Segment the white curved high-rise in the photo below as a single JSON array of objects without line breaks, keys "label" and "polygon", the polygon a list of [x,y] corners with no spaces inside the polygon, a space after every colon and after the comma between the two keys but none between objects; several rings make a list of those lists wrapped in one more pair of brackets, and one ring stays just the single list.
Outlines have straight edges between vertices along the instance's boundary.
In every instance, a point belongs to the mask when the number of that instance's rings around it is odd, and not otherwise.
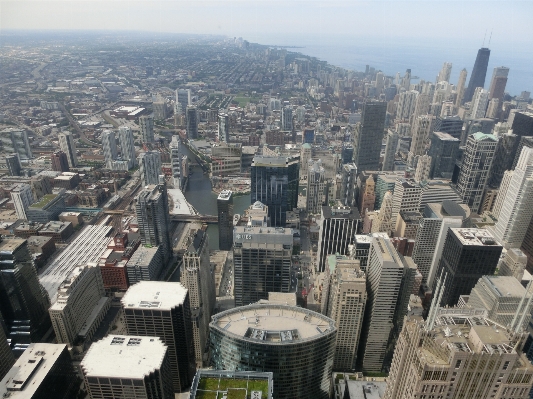
[{"label": "white curved high-rise", "polygon": [[518,163],[512,176],[501,207],[498,220],[494,227],[494,237],[506,248],[519,248],[523,241],[530,222],[533,215],[533,149],[525,146],[522,150]]}]

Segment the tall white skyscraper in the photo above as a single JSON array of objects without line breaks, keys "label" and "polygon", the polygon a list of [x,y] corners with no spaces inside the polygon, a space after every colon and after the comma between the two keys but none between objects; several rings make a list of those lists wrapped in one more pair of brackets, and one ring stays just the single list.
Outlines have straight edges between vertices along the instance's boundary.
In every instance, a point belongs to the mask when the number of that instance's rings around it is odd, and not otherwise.
[{"label": "tall white skyscraper", "polygon": [[452,63],[446,62],[445,62],[437,78],[437,83],[443,81],[449,82],[452,69]]},{"label": "tall white skyscraper", "polygon": [[112,130],[104,130],[102,133],[102,144],[105,163],[107,169],[112,169],[112,163],[117,157],[118,152],[117,150],[115,134]]},{"label": "tall white skyscraper", "polygon": [[476,88],[472,99],[471,112],[471,118],[474,119],[484,118],[487,108],[489,97],[489,92],[485,90],[481,87]]},{"label": "tall white skyscraper", "polygon": [[312,148],[310,144],[306,143],[302,145],[300,153],[300,179],[303,179],[303,176],[307,176],[308,171],[309,161],[311,160],[312,154]]},{"label": "tall white skyscraper", "polygon": [[455,103],[455,107],[458,108],[462,105],[462,103],[464,96],[466,81],[468,72],[464,67],[460,73],[456,91],[457,94]]},{"label": "tall white skyscraper", "polygon": [[292,119],[293,115],[292,114],[292,107],[288,105],[282,108],[281,113],[281,130],[284,131],[292,131],[293,126]]},{"label": "tall white skyscraper", "polygon": [[533,148],[523,147],[519,160],[509,183],[498,219],[494,227],[494,238],[506,248],[518,248],[521,246],[533,214]]},{"label": "tall white skyscraper", "polygon": [[422,115],[417,118],[414,122],[413,127],[411,133],[412,138],[410,152],[416,155],[424,155],[429,138],[429,133],[431,130],[431,126],[433,119],[433,117],[429,115]]},{"label": "tall white skyscraper", "polygon": [[174,188],[182,189],[182,182],[184,178],[183,169],[183,155],[181,151],[181,145],[180,141],[179,136],[174,135],[169,145],[170,150],[173,181]]},{"label": "tall white skyscraper", "polygon": [[394,162],[399,140],[399,135],[397,131],[389,129],[386,140],[386,145],[385,152],[382,164],[382,171],[392,171],[394,168]]},{"label": "tall white skyscraper", "polygon": [[419,94],[416,90],[413,90],[400,93],[398,103],[396,115],[396,120],[409,120],[410,116],[414,113],[416,105],[416,101]]},{"label": "tall white skyscraper", "polygon": [[135,148],[134,143],[134,139],[132,131],[128,126],[120,126],[119,129],[119,142],[121,149],[122,159],[128,161],[128,169],[132,169],[137,165]]},{"label": "tall white skyscraper", "polygon": [[138,160],[139,160],[141,180],[143,186],[159,183],[159,176],[161,173],[161,154],[157,151],[149,151],[144,153],[141,153]]},{"label": "tall white skyscraper", "polygon": [[68,163],[70,168],[74,168],[77,167],[78,163],[75,144],[74,139],[70,132],[59,133],[58,136],[59,144],[61,149],[67,156]]},{"label": "tall white skyscraper", "polygon": [[141,135],[141,139],[142,143],[151,143],[155,141],[154,134],[154,120],[152,115],[145,115],[140,117],[139,118],[139,122]]},{"label": "tall white skyscraper", "polygon": [[508,170],[504,172],[504,174],[498,192],[492,211],[492,215],[497,219],[499,218],[499,215],[503,206],[504,201],[513,175],[515,170]]},{"label": "tall white skyscraper", "polygon": [[188,105],[192,105],[191,98],[191,90],[189,89],[177,89],[176,92],[176,101],[179,105],[179,108],[181,113],[185,113],[186,108]]},{"label": "tall white skyscraper", "polygon": [[20,184],[11,191],[11,197],[13,201],[17,217],[19,219],[27,220],[26,211],[29,206],[33,204],[34,200],[33,194],[30,185],[26,184]]},{"label": "tall white skyscraper", "polygon": [[414,179],[416,182],[420,182],[425,181],[429,179],[430,170],[431,168],[431,157],[428,155],[424,155],[419,157],[416,168],[415,173]]}]

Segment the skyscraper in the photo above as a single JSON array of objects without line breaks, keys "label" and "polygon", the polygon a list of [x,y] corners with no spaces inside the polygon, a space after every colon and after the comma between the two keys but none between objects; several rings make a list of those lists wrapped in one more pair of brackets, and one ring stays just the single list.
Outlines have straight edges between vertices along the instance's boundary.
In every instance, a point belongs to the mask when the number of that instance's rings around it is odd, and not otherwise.
[{"label": "skyscraper", "polygon": [[198,122],[197,107],[192,105],[186,106],[186,131],[188,139],[198,139]]},{"label": "skyscraper", "polygon": [[[484,275],[491,275],[495,271],[502,251],[502,247],[487,230],[474,228],[449,228],[446,237],[441,257],[435,275],[444,278],[441,306],[453,306],[457,304],[460,295],[468,295],[479,279]],[[435,292],[438,280],[434,279],[431,289]]]},{"label": "skyscraper", "polygon": [[446,117],[436,117],[433,128],[433,132],[441,132],[450,134],[453,138],[460,139],[461,137],[463,124],[464,124],[463,120],[458,116],[451,116]]},{"label": "skyscraper", "polygon": [[165,345],[164,339],[156,336],[109,335],[99,341],[92,344],[80,365],[81,372],[90,398],[116,398],[121,397],[161,399],[174,399],[174,392],[172,384],[174,376],[171,364],[171,348]]},{"label": "skyscraper", "polygon": [[259,303],[236,308],[214,314],[210,327],[211,364],[215,370],[235,370],[273,373],[273,398],[294,399],[326,399],[330,397],[332,369],[337,329],[333,320],[321,314],[300,307],[269,303]]},{"label": "skyscraper", "polygon": [[[14,357],[6,337],[3,327],[0,326],[0,382],[10,369],[15,361]],[[0,314],[0,320],[2,320],[2,316]]]},{"label": "skyscraper", "polygon": [[180,281],[188,291],[190,305],[194,347],[195,351],[197,367],[202,367],[207,356],[208,326],[215,307],[215,296],[216,298],[214,270],[211,270],[208,243],[208,236],[204,228],[191,232],[188,238],[188,246],[183,255],[183,263],[181,267],[181,272]]},{"label": "skyscraper", "polygon": [[412,255],[413,260],[417,265],[419,271],[422,275],[422,283],[432,283],[436,270],[432,270],[432,265],[437,264],[440,259],[445,238],[449,227],[461,227],[463,222],[467,216],[465,209],[461,206],[450,201],[444,201],[441,203],[431,203],[426,205],[423,211],[422,218],[420,219]]},{"label": "skyscraper", "polygon": [[427,155],[423,155],[418,158],[417,166],[415,172],[414,180],[417,182],[421,182],[426,181],[429,179],[430,170],[431,166],[431,157]]},{"label": "skyscraper", "polygon": [[457,93],[456,101],[455,102],[455,106],[457,109],[462,105],[464,97],[466,80],[467,76],[467,69],[463,68],[460,73],[456,91]]},{"label": "skyscraper", "polygon": [[392,233],[395,229],[395,220],[393,223],[392,214],[393,200],[393,196],[391,192],[387,191],[384,196],[381,205],[378,215],[373,224],[371,228],[371,232],[374,233],[382,232],[388,234],[386,235],[392,236]]},{"label": "skyscraper", "polygon": [[494,238],[506,248],[520,248],[524,239],[525,235],[533,214],[533,148],[524,147],[516,167],[513,173],[506,191],[503,195],[505,195],[497,221],[494,227]]},{"label": "skyscraper", "polygon": [[414,90],[403,92],[399,95],[397,110],[396,113],[396,120],[409,120],[412,114],[414,113],[418,95],[419,95],[418,91]]},{"label": "skyscraper", "polygon": [[360,269],[358,261],[347,261],[347,256],[328,255],[328,267],[332,267],[327,298],[322,299],[327,300],[326,315],[335,321],[337,328],[334,363],[333,369],[337,371],[351,371],[355,369],[355,365],[357,352],[367,298],[365,273]]},{"label": "skyscraper", "polygon": [[75,399],[79,392],[80,384],[66,344],[31,343],[0,382],[0,398],[23,399],[29,398],[34,399],[46,398],[63,399]]},{"label": "skyscraper", "polygon": [[513,162],[516,155],[521,155],[517,151],[521,138],[510,131],[499,135],[499,139],[496,148],[490,172],[490,176],[488,180],[488,185],[493,188],[497,188],[500,187],[504,173],[513,169]]},{"label": "skyscraper", "polygon": [[451,179],[453,172],[459,153],[460,140],[451,136],[450,134],[438,131],[431,133],[430,138],[431,144],[428,153],[431,158],[430,178],[442,178]]},{"label": "skyscraper", "polygon": [[179,105],[179,108],[182,113],[185,113],[186,109],[186,107],[192,104],[191,99],[191,90],[189,89],[177,89],[176,92],[176,101]]},{"label": "skyscraper", "polygon": [[389,130],[387,135],[385,152],[384,156],[381,171],[390,171],[394,170],[394,163],[397,149],[399,140],[399,135],[396,131]]},{"label": "skyscraper", "polygon": [[230,133],[229,135],[230,130],[229,117],[227,114],[218,114],[218,133],[217,137],[219,142],[229,143],[230,139]]},{"label": "skyscraper", "polygon": [[511,128],[514,134],[518,136],[533,136],[533,113],[524,111],[515,113]]},{"label": "skyscraper", "polygon": [[432,116],[428,115],[420,116],[414,121],[412,131],[412,140],[410,150],[410,156],[420,156],[425,154],[427,143],[429,138],[429,134],[431,130],[432,120]]},{"label": "skyscraper", "polygon": [[293,119],[292,107],[289,105],[285,105],[281,110],[281,130],[284,131],[292,131],[293,129],[293,124],[292,117]]},{"label": "skyscraper", "polygon": [[316,214],[320,213],[322,206],[327,198],[326,189],[325,172],[322,166],[322,162],[319,160],[310,165],[308,169],[306,207],[307,212],[310,214]]},{"label": "skyscraper", "polygon": [[243,306],[264,299],[268,299],[268,292],[289,292],[291,284],[291,275],[293,240],[292,230],[287,228],[236,226],[234,230],[233,247],[234,269],[234,293],[236,306]]},{"label": "skyscraper", "polygon": [[452,68],[452,63],[446,62],[445,62],[437,78],[437,83],[442,81],[449,82]]},{"label": "skyscraper", "polygon": [[51,156],[51,160],[52,170],[56,171],[65,172],[69,171],[69,167],[67,155],[62,151],[55,151]]},{"label": "skyscraper", "polygon": [[50,307],[49,311],[57,342],[67,344],[72,348],[80,335],[89,342],[99,325],[99,321],[104,318],[111,304],[111,298],[106,297],[99,266],[79,266],[60,285],[56,302]]},{"label": "skyscraper", "polygon": [[18,153],[13,153],[5,156],[5,160],[7,169],[10,176],[20,176],[22,167]]},{"label": "skyscraper", "polygon": [[74,139],[70,132],[64,132],[59,134],[58,133],[58,137],[60,148],[67,156],[69,167],[73,168],[77,167],[78,163],[75,144]]},{"label": "skyscraper", "polygon": [[130,287],[121,300],[126,328],[128,334],[143,337],[159,337],[168,349],[168,356],[174,392],[183,392],[191,383],[195,373],[195,348],[191,320],[192,316],[188,291],[181,283],[152,281],[142,281]]},{"label": "skyscraper", "polygon": [[322,206],[321,213],[321,223],[319,232],[318,251],[317,257],[318,263],[318,270],[322,273],[325,269],[328,255],[337,254],[344,255],[348,255],[348,246],[354,242],[355,235],[358,231],[360,222],[360,215],[356,207],[352,207],[344,206],[340,207],[336,206]]},{"label": "skyscraper", "polygon": [[139,121],[141,137],[141,143],[152,143],[155,141],[154,132],[154,121],[152,115],[144,115],[139,117]]},{"label": "skyscraper", "polygon": [[468,86],[465,92],[463,102],[470,102],[474,94],[475,89],[478,87],[484,88],[487,69],[490,55],[490,49],[486,48],[482,48],[478,50],[478,51],[474,66],[470,78]]},{"label": "skyscraper", "polygon": [[[430,326],[425,322],[415,317],[408,319],[399,338],[383,399],[438,398],[485,398],[502,399],[512,397],[524,399],[529,397],[529,392],[533,383],[533,367],[523,354],[518,343],[520,335],[509,331],[485,317],[473,316],[469,312],[448,314],[442,308],[442,314],[436,315],[434,325]],[[435,350],[437,341],[440,350]]]},{"label": "skyscraper", "polygon": [[181,144],[179,136],[173,135],[170,143],[169,144],[173,180],[173,184],[174,188],[182,189],[184,179],[183,166],[183,155],[181,149]]},{"label": "skyscraper", "polygon": [[272,226],[284,227],[286,222],[286,212],[291,210],[297,207],[299,179],[299,161],[297,157],[275,157],[256,155],[253,159],[251,167],[251,204],[259,201],[268,206],[269,215]]},{"label": "skyscraper", "polygon": [[308,169],[308,164],[312,157],[312,148],[310,144],[308,143],[304,143],[301,148],[300,155],[300,178],[302,181],[304,176],[307,177]]},{"label": "skyscraper", "polygon": [[18,341],[17,334],[22,334],[27,341],[27,333],[34,342],[42,339],[51,326],[48,310],[50,306],[50,300],[46,291],[39,281],[26,240],[16,238],[0,240],[0,312],[3,316],[8,329],[9,336],[14,342]]},{"label": "skyscraper", "polygon": [[141,183],[143,186],[150,185],[159,184],[159,176],[161,173],[161,154],[157,151],[149,151],[140,154],[138,159],[140,167]]},{"label": "skyscraper", "polygon": [[148,185],[141,191],[135,199],[136,215],[142,244],[146,246],[161,246],[163,254],[163,262],[165,267],[170,258],[172,249],[170,240],[169,231],[170,225],[167,192],[165,183],[156,185]]},{"label": "skyscraper", "polygon": [[341,172],[342,173],[341,184],[340,200],[343,205],[348,206],[355,206],[358,201],[357,194],[357,170],[356,166],[352,163],[347,163],[343,165]]},{"label": "skyscraper", "polygon": [[489,89],[489,99],[498,99],[500,106],[503,102],[503,99],[509,72],[509,68],[501,66],[503,67],[498,67],[494,68],[492,77]]},{"label": "skyscraper", "polygon": [[414,280],[414,274],[416,267],[410,258],[405,258],[398,254],[390,240],[382,237],[373,237],[369,255],[367,270],[367,290],[368,296],[357,361],[364,372],[380,372],[386,367],[387,359],[391,357],[394,350],[395,336],[402,330],[403,319],[407,312],[409,298]]},{"label": "skyscraper", "polygon": [[472,99],[471,110],[471,118],[474,119],[484,118],[487,108],[489,97],[489,92],[485,90],[481,87],[477,87],[474,92]]},{"label": "skyscraper", "polygon": [[11,196],[16,213],[18,219],[28,220],[26,212],[29,206],[33,204],[34,200],[33,194],[30,185],[26,184],[18,184],[11,192]]},{"label": "skyscraper", "polygon": [[119,126],[119,142],[121,149],[121,153],[122,159],[128,161],[128,169],[131,169],[135,167],[137,163],[136,160],[136,155],[134,143],[134,139],[132,131],[130,127],[126,126]]},{"label": "skyscraper", "polygon": [[114,131],[110,130],[104,130],[102,133],[102,142],[103,152],[106,168],[112,169],[112,163],[117,157],[118,152],[116,144],[116,140],[115,136]]},{"label": "skyscraper", "polygon": [[229,190],[223,190],[219,195],[217,199],[218,222],[219,230],[219,250],[229,251],[232,249],[233,241],[233,218],[234,214],[233,205],[233,193]]},{"label": "skyscraper", "polygon": [[469,136],[467,142],[458,179],[457,189],[462,199],[463,203],[467,204],[473,212],[478,212],[482,202],[482,199],[489,175],[498,139],[494,135],[488,134],[484,134],[479,132]]},{"label": "skyscraper", "polygon": [[381,147],[384,132],[387,102],[367,101],[363,104],[361,122],[356,125],[354,135],[354,161],[359,171],[372,170],[378,170]]}]

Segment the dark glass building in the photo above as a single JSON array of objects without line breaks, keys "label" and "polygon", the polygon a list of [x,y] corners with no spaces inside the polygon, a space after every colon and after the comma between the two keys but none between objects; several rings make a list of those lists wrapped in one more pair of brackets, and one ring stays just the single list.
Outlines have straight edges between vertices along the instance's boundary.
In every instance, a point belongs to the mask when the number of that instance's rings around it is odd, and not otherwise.
[{"label": "dark glass building", "polygon": [[380,155],[385,126],[387,103],[378,101],[368,101],[363,104],[361,122],[356,125],[354,136],[354,152],[353,159],[358,171],[371,170],[379,170],[380,160]]},{"label": "dark glass building", "polygon": [[513,121],[512,126],[513,134],[520,136],[533,136],[533,113],[527,112],[516,112]]},{"label": "dark glass building", "polygon": [[56,171],[65,172],[69,171],[68,159],[66,154],[62,151],[57,151],[51,155],[51,158],[52,170]]},{"label": "dark glass building", "polygon": [[469,83],[464,95],[463,102],[471,102],[474,92],[477,87],[484,87],[490,54],[490,49],[486,48],[480,48],[478,52],[469,82]]},{"label": "dark glass building", "polygon": [[39,281],[26,240],[22,239],[7,239],[0,242],[0,312],[3,316],[9,336],[15,344],[19,342],[27,344],[41,340],[51,327],[51,323],[48,311],[50,304],[50,300],[46,291]]},{"label": "dark glass building", "polygon": [[197,139],[198,135],[198,120],[197,107],[191,105],[186,107],[186,131],[188,139]]},{"label": "dark glass building", "polygon": [[462,129],[463,125],[463,120],[458,116],[450,116],[446,117],[437,117],[434,122],[433,131],[436,132],[440,132],[447,133],[453,137],[459,139],[461,138]]},{"label": "dark glass building", "polygon": [[514,134],[507,133],[501,135],[497,145],[492,164],[488,182],[488,185],[493,188],[498,188],[500,185],[505,171],[512,169],[513,163],[520,140],[520,137]]},{"label": "dark glass building", "polygon": [[[442,253],[435,276],[444,278],[444,289],[440,306],[456,306],[460,295],[469,295],[472,289],[483,275],[493,275],[496,269],[503,247],[495,241],[491,234],[486,229],[468,228],[450,228],[447,233]],[[439,278],[435,278],[432,287],[434,293]]]},{"label": "dark glass building", "polygon": [[523,147],[533,148],[533,137],[525,136],[521,136],[518,144],[513,162],[512,167],[513,171],[514,170],[518,162],[518,160],[522,151]]},{"label": "dark glass building", "polygon": [[460,140],[447,133],[439,132],[432,132],[430,137],[431,145],[428,154],[431,158],[430,179],[438,178],[443,178],[450,179],[453,173],[454,167],[459,155]]},{"label": "dark glass building", "polygon": [[219,249],[222,250],[227,251],[231,250],[233,243],[233,218],[234,214],[233,207],[233,195],[231,190],[223,190],[219,195],[217,199],[218,220],[219,230]]},{"label": "dark glass building", "polygon": [[273,372],[273,397],[277,399],[326,399],[330,397],[332,370],[337,330],[333,320],[321,314],[300,307],[268,303],[243,306],[213,315],[210,325],[211,364],[215,370],[226,370],[268,372]]},{"label": "dark glass building", "polygon": [[272,157],[259,155],[254,157],[251,167],[251,204],[259,201],[268,207],[269,216],[272,226],[284,227],[286,222],[286,213],[297,207],[299,180],[299,157]]}]

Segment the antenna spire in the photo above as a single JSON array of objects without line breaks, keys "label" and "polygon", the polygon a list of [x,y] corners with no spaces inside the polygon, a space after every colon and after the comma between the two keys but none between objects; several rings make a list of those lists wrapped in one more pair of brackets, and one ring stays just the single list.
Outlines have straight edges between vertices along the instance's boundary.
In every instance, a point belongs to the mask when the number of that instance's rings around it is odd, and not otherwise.
[{"label": "antenna spire", "polygon": [[490,47],[490,44],[493,30],[492,32],[492,29],[490,34],[488,46]]},{"label": "antenna spire", "polygon": [[484,47],[484,42],[485,44],[487,30],[486,29],[484,36],[483,43],[482,47]]}]

